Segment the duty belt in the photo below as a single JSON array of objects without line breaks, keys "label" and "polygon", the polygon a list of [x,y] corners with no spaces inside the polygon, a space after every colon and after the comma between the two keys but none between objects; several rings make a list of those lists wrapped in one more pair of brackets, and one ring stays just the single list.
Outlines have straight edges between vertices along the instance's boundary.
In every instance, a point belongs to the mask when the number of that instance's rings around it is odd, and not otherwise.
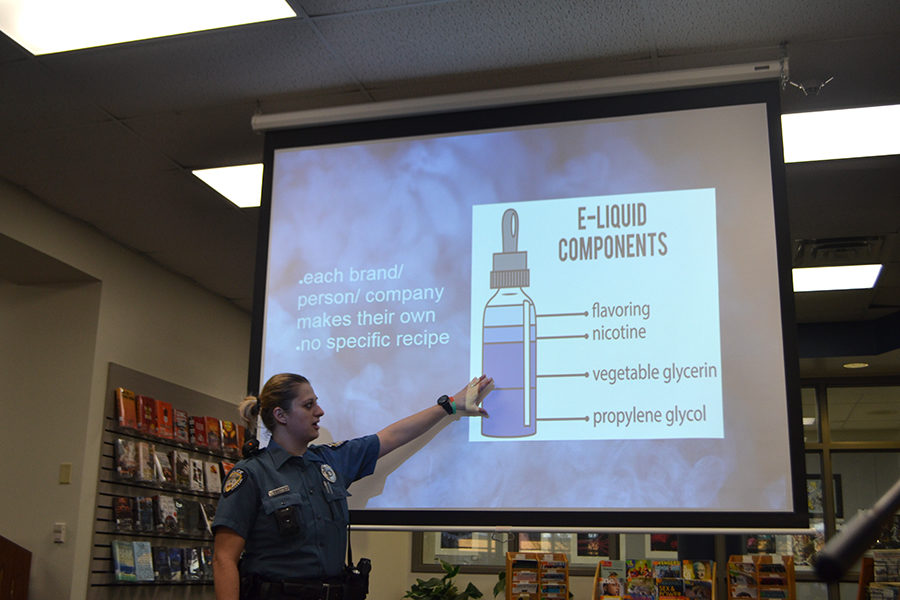
[{"label": "duty belt", "polygon": [[345,594],[345,588],[343,583],[314,582],[296,582],[285,581],[281,582],[262,582],[259,587],[259,598],[266,600],[277,600],[282,598],[293,600],[350,600]]}]

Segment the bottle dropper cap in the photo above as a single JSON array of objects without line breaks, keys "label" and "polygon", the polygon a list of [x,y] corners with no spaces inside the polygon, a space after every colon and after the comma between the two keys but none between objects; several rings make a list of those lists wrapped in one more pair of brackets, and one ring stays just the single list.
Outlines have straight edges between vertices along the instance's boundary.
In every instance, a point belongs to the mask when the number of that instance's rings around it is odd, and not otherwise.
[{"label": "bottle dropper cap", "polygon": [[490,276],[490,289],[513,287],[528,287],[530,280],[530,273],[527,267],[527,252],[518,252],[518,241],[519,225],[517,212],[513,209],[509,209],[504,212],[502,219],[502,253],[493,253],[493,269]]}]

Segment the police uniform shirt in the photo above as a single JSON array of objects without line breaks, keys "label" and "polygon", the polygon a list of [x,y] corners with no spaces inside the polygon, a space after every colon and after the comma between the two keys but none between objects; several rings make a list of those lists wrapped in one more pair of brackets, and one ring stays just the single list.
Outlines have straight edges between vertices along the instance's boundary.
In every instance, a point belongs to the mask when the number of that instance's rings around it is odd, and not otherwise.
[{"label": "police uniform shirt", "polygon": [[241,575],[254,574],[271,581],[281,581],[289,579],[317,579],[339,575],[344,567],[348,520],[347,489],[352,482],[373,473],[381,445],[375,434],[335,444],[309,446],[303,456],[292,456],[272,439],[264,450],[236,464],[226,479],[213,523],[213,530],[221,526],[230,528],[246,541],[241,563]]}]

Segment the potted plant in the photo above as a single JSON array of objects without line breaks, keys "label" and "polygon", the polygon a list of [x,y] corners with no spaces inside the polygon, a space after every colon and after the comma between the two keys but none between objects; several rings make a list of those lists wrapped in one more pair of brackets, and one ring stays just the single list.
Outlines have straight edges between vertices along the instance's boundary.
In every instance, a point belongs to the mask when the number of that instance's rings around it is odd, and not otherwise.
[{"label": "potted plant", "polygon": [[471,581],[461,593],[452,579],[459,573],[460,568],[441,560],[441,564],[445,574],[440,578],[434,577],[428,580],[417,579],[416,583],[412,585],[403,598],[409,598],[413,600],[473,600],[482,598],[483,594]]}]

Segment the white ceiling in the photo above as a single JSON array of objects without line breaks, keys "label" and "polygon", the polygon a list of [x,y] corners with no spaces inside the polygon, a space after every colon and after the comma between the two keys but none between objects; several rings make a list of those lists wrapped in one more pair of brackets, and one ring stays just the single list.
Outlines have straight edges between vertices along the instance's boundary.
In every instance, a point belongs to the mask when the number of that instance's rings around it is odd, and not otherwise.
[{"label": "white ceiling", "polygon": [[[0,176],[63,212],[88,223],[110,237],[247,310],[251,307],[258,209],[237,209],[190,174],[191,169],[260,162],[264,140],[250,128],[251,115],[644,72],[788,58],[791,79],[810,88],[833,76],[817,96],[787,85],[782,95],[783,112],[900,103],[900,3],[895,0],[747,1],[742,0],[624,1],[552,0],[289,0],[298,18],[37,57],[0,34]],[[841,261],[870,256],[887,264],[876,290],[804,294],[796,298],[799,322],[820,328],[849,321],[851,330],[883,331],[889,339],[871,346],[836,346],[802,362],[804,375],[835,374],[836,355],[877,353],[874,374],[900,374],[898,310],[900,306],[900,209],[900,156],[787,166],[791,237],[798,241],[796,263],[805,264],[824,253]],[[852,238],[833,249],[807,241]]]}]

